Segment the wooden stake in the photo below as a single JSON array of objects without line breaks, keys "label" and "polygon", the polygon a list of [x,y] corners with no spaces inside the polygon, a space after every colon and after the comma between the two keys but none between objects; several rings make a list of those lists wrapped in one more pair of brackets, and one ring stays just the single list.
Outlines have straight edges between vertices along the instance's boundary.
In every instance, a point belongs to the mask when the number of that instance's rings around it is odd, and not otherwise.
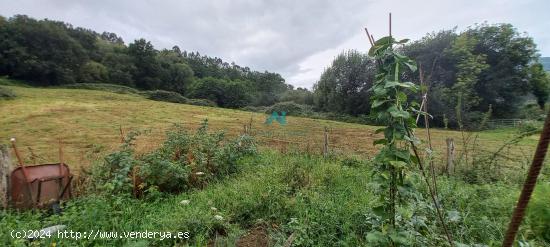
[{"label": "wooden stake", "polygon": [[366,27],[364,28],[369,41],[372,47],[373,45],[374,47],[374,40],[373,42],[372,37],[369,33],[368,29]]},{"label": "wooden stake", "polygon": [[445,171],[446,171],[447,176],[450,176],[454,171],[454,163],[453,165],[454,159],[454,151],[455,149],[454,142],[453,138],[446,138],[447,150],[447,162]]},{"label": "wooden stake", "polygon": [[329,148],[329,144],[328,129],[326,126],[324,129],[324,142],[323,151],[323,155],[325,158],[328,157]]},{"label": "wooden stake", "polygon": [[389,35],[391,38],[392,34],[392,16],[390,11],[389,16]]},{"label": "wooden stake", "polygon": [[123,126],[119,126],[119,130],[120,134],[121,143],[124,143],[125,139],[124,141],[124,133],[122,127]]},{"label": "wooden stake", "polygon": [[62,174],[62,165],[64,164],[64,160],[63,145],[61,138],[59,140],[59,157],[60,163],[59,170],[61,176]]},{"label": "wooden stake", "polygon": [[13,166],[8,148],[4,145],[0,145],[0,206],[4,208],[8,207],[10,199],[10,176],[12,169],[13,171]]}]

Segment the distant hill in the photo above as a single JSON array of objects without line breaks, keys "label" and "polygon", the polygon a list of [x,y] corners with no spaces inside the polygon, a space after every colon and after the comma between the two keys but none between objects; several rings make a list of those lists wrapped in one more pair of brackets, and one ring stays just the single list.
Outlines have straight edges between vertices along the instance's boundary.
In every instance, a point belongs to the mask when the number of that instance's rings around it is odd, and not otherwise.
[{"label": "distant hill", "polygon": [[541,56],[540,61],[546,71],[550,71],[550,57],[542,57]]}]

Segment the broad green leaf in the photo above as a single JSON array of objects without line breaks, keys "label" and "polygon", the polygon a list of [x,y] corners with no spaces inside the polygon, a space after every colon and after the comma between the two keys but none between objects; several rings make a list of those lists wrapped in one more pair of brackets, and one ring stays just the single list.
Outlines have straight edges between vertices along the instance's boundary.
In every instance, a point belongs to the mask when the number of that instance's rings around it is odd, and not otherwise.
[{"label": "broad green leaf", "polygon": [[388,109],[388,110],[391,116],[395,118],[409,118],[411,114],[406,111],[397,109],[395,106],[393,106]]},{"label": "broad green leaf", "polygon": [[384,87],[375,87],[373,91],[375,95],[375,96],[379,96],[386,95],[387,91]]},{"label": "broad green leaf", "polygon": [[381,144],[386,144],[387,142],[387,140],[385,139],[379,139],[374,141],[373,140],[373,145],[375,146]]},{"label": "broad green leaf", "polygon": [[418,69],[417,68],[416,62],[413,61],[411,60],[403,63],[413,72],[414,72]]},{"label": "broad green leaf", "polygon": [[386,128],[378,128],[380,129],[376,129],[374,133],[377,134],[382,132],[385,131]]},{"label": "broad green leaf", "polygon": [[407,42],[411,39],[403,39],[394,43],[401,44],[407,43]]},{"label": "broad green leaf", "polygon": [[379,45],[387,45],[391,43],[389,42],[394,43],[395,41],[396,40],[392,37],[390,36],[386,36],[381,38],[376,41],[375,41],[374,45],[376,46]]},{"label": "broad green leaf", "polygon": [[393,153],[395,156],[403,160],[407,160],[406,161],[410,160],[411,156],[409,150],[395,150]]},{"label": "broad green leaf", "polygon": [[383,51],[390,47],[393,42],[395,42],[395,41],[392,37],[388,36],[384,37],[379,39],[380,40],[375,41],[374,46],[372,46],[369,50],[368,55],[372,57],[373,56],[374,56],[382,51]]},{"label": "broad green leaf", "polygon": [[406,102],[407,100],[407,95],[403,92],[399,91],[396,95],[396,98],[401,102]]},{"label": "broad green leaf", "polygon": [[414,88],[417,86],[414,83],[410,82],[405,82],[391,81],[387,81],[385,84],[384,88],[400,87],[407,88]]},{"label": "broad green leaf", "polygon": [[374,101],[371,106],[373,108],[379,107],[380,106],[389,101],[387,100],[374,100]]},{"label": "broad green leaf", "polygon": [[390,165],[391,165],[396,168],[405,168],[407,167],[407,163],[403,161],[389,161]]}]

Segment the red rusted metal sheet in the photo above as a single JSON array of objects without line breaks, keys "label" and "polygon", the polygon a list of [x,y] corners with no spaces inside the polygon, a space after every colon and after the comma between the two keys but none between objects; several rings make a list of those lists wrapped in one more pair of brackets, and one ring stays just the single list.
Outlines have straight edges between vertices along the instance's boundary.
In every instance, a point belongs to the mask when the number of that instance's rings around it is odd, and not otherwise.
[{"label": "red rusted metal sheet", "polygon": [[35,207],[41,208],[46,207],[61,200],[68,200],[71,196],[71,190],[70,186],[72,178],[69,168],[66,164],[54,163],[56,164],[43,164],[31,166],[19,167],[13,170],[11,174],[10,184],[11,192],[11,202],[13,207],[25,209]]}]

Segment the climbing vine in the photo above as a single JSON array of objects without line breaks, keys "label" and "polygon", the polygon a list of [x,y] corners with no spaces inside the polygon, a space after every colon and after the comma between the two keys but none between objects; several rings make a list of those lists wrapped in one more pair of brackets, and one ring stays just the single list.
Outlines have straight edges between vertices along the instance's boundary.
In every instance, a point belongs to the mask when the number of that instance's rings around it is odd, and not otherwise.
[{"label": "climbing vine", "polygon": [[406,39],[398,41],[388,35],[376,41],[369,51],[369,55],[377,60],[378,70],[374,84],[371,89],[371,114],[377,121],[385,127],[376,130],[376,133],[384,133],[384,138],[375,140],[374,145],[384,145],[375,157],[375,166],[374,173],[380,190],[380,205],[375,209],[375,213],[381,218],[381,229],[373,235],[388,236],[384,238],[392,245],[398,244],[399,240],[408,234],[396,224],[397,218],[404,220],[409,216],[398,213],[400,206],[406,205],[407,201],[415,192],[412,184],[408,179],[409,172],[419,161],[417,157],[411,154],[411,145],[419,141],[410,130],[416,126],[413,114],[419,107],[417,103],[408,101],[407,94],[417,92],[418,86],[411,82],[402,82],[402,74],[407,70],[415,73],[417,68],[416,63],[409,58],[400,54],[393,47],[409,41]]},{"label": "climbing vine", "polygon": [[[412,131],[416,125],[414,113],[428,114],[421,111],[419,104],[408,99],[408,94],[417,92],[419,88],[416,84],[402,80],[406,71],[414,73],[417,69],[416,63],[411,59],[399,53],[394,47],[406,43],[408,39],[397,41],[390,35],[375,41],[369,36],[372,46],[368,54],[377,61],[377,72],[374,84],[371,90],[371,115],[384,127],[377,129],[375,133],[383,133],[385,137],[374,141],[374,145],[383,145],[374,160],[374,173],[379,189],[379,206],[375,208],[374,212],[379,218],[377,225],[367,237],[369,242],[379,245],[392,246],[407,245],[413,237],[417,243],[421,234],[417,230],[417,225],[423,225],[416,216],[413,208],[425,205],[410,180],[412,168],[418,167],[429,192],[439,220],[444,231],[449,245],[454,245],[443,216],[437,197],[437,192],[434,181],[430,182],[425,171],[416,146],[421,142]],[[411,207],[407,207],[409,203],[417,203]]]}]

